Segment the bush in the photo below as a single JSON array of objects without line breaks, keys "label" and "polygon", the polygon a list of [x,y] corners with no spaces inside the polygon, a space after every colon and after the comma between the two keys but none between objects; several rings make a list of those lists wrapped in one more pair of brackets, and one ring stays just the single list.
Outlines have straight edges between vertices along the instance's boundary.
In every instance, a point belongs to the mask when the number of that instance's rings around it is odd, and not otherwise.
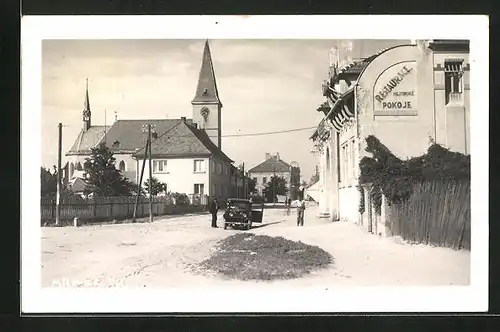
[{"label": "bush", "polygon": [[186,194],[182,193],[173,193],[172,196],[174,198],[176,206],[177,205],[188,205],[190,204],[190,200],[188,196]]},{"label": "bush", "polygon": [[[375,137],[370,135],[366,138],[367,146],[366,151],[371,153],[373,158],[363,157],[360,162],[360,171],[359,184],[372,183],[372,188],[370,195],[374,203],[375,213],[380,215],[382,192],[387,198],[388,204],[398,204],[408,199],[412,193],[413,183],[418,182],[437,180],[461,180],[466,179],[470,180],[470,157],[456,152],[452,152],[445,148],[437,144],[433,143],[429,148],[426,154],[403,161],[398,158],[384,145]],[[360,200],[360,213],[364,213],[364,200]]]}]

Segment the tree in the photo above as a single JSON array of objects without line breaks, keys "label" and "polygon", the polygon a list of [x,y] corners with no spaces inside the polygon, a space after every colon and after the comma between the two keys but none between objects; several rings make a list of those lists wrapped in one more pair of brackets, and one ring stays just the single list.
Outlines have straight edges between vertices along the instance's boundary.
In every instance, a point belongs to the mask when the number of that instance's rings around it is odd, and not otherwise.
[{"label": "tree", "polygon": [[149,180],[149,178],[145,184],[145,191],[149,194],[151,189],[151,194],[152,196],[156,196],[166,191],[167,187],[166,183],[160,182],[157,178],[153,177],[151,179],[151,185]]},{"label": "tree", "polygon": [[[41,167],[41,196],[48,197],[55,197],[57,192],[57,169],[58,168],[54,167],[54,173],[52,173],[47,169]],[[74,196],[74,194],[68,187],[61,186],[61,197]]]},{"label": "tree", "polygon": [[45,167],[41,167],[41,196],[55,196],[57,189],[57,178],[56,174],[52,174],[49,170],[44,168]]},{"label": "tree", "polygon": [[186,194],[182,193],[174,192],[176,193],[172,193],[172,197],[174,198],[176,206],[177,205],[188,205],[190,204],[190,200],[188,196]]},{"label": "tree", "polygon": [[256,179],[248,179],[248,192],[250,193],[254,193],[256,190],[256,186],[257,182]]},{"label": "tree", "polygon": [[[269,181],[270,182],[266,182],[265,195],[268,201],[274,201],[275,196],[278,195],[286,195],[288,191],[287,184],[287,182],[285,178],[278,176],[272,176]],[[274,193],[274,198],[273,196]]]},{"label": "tree", "polygon": [[86,160],[84,164],[84,169],[87,175],[87,188],[84,190],[86,195],[92,193],[96,196],[128,196],[133,194],[136,189],[134,185],[115,168],[115,159],[112,152],[110,150],[105,144],[101,143],[97,148],[91,148],[91,155]]}]

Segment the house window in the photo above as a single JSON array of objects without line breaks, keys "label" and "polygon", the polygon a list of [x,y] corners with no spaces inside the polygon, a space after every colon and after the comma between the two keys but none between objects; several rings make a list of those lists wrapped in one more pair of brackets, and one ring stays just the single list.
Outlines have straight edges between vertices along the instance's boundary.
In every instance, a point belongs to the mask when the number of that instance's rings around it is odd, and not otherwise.
[{"label": "house window", "polygon": [[216,169],[216,165],[214,159],[213,161],[212,159],[211,164],[212,173],[215,173]]},{"label": "house window", "polygon": [[122,160],[121,162],[120,160],[119,166],[119,170],[120,172],[124,172],[126,170],[125,166],[125,162]]},{"label": "house window", "polygon": [[222,163],[218,163],[217,166],[217,172],[218,174],[222,174]]},{"label": "house window", "polygon": [[167,173],[167,160],[154,160],[153,163],[153,173]]},{"label": "house window", "polygon": [[203,160],[194,160],[194,172],[199,173],[205,172],[205,161]]},{"label": "house window", "polygon": [[204,184],[194,184],[194,194],[204,195]]},{"label": "house window", "polygon": [[263,177],[262,183],[265,184],[267,183],[267,177]]},{"label": "house window", "polygon": [[463,59],[453,59],[451,60],[445,60],[445,101],[447,105],[450,102],[457,101],[461,101],[463,97]]}]

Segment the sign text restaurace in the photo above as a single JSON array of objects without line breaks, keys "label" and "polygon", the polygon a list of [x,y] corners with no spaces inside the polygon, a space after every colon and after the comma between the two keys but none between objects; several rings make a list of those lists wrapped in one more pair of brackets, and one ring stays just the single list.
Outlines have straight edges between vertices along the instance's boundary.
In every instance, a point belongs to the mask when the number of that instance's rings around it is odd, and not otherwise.
[{"label": "sign text restaurace", "polygon": [[[405,76],[412,72],[413,68],[409,68],[405,66],[403,66],[403,67],[398,73],[398,74],[391,79],[375,97],[376,101],[382,102],[390,93],[390,92],[402,82]],[[412,106],[406,106],[409,108]],[[391,108],[388,104],[387,107],[388,105],[390,109]],[[408,103],[410,102],[406,102],[404,103]]]}]

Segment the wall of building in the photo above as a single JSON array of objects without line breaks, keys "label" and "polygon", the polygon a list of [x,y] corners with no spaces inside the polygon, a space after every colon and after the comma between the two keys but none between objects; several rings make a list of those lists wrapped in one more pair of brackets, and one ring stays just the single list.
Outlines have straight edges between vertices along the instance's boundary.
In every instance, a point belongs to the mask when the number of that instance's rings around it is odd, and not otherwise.
[{"label": "wall of building", "polygon": [[[380,55],[371,62],[360,76],[357,89],[359,129],[360,147],[359,145],[360,157],[371,155],[365,151],[366,143],[365,138],[370,135],[374,135],[397,156],[403,159],[421,155],[426,152],[429,145],[429,137],[435,137],[433,67],[432,54],[427,48],[414,45],[406,45],[393,48]],[[404,77],[387,96],[383,96],[381,92],[386,84],[390,83],[392,78],[399,75]],[[379,101],[381,94],[383,99]]]},{"label": "wall of building", "polygon": [[[256,188],[261,188],[261,186],[265,186],[267,182],[269,182],[272,176],[282,177],[286,180],[287,184],[287,188],[290,189],[291,179],[291,172],[249,172],[248,176],[249,176],[250,179],[256,179]],[[258,191],[259,195],[262,195],[262,189],[261,189],[259,190]],[[264,182],[264,178],[266,178],[266,182]]]},{"label": "wall of building", "polygon": [[[441,144],[455,151],[470,155],[470,65],[468,53],[440,53],[433,53],[434,81],[434,102],[436,129],[436,142]],[[463,93],[460,99],[446,102],[445,79],[444,67],[446,59],[459,59],[463,60],[464,73],[461,84]]]},{"label": "wall of building", "polygon": [[[124,161],[125,165],[125,171],[121,173],[126,177],[132,182],[136,183],[138,182],[137,169],[137,160],[133,159],[131,154],[114,154],[115,162],[115,168],[119,169],[120,162]],[[80,163],[82,167],[89,156],[87,155],[80,155],[76,156],[66,156],[64,163],[69,162],[69,173],[70,179],[72,175],[71,168],[76,169],[77,163]]]},{"label": "wall of building", "polygon": [[213,157],[210,158],[209,171],[209,178],[210,184],[209,195],[212,197],[217,197],[219,200],[224,201],[231,196],[233,196],[233,187],[231,179],[231,164],[218,158]]},{"label": "wall of building", "polygon": [[[167,164],[166,170],[161,173],[155,172],[153,167],[153,177],[157,178],[160,181],[167,184],[167,191],[173,193],[175,192],[189,194],[194,194],[194,184],[203,184],[205,193],[206,195],[209,185],[208,158],[181,158],[157,159],[153,158],[153,161],[166,160]],[[205,164],[205,171],[199,172],[194,172],[194,160],[204,160]],[[147,159],[146,161],[146,166],[144,171],[143,184],[147,182],[149,177],[149,167]],[[142,166],[143,159],[139,159],[138,163]]]},{"label": "wall of building", "polygon": [[339,198],[338,167],[338,154],[336,132],[329,128],[330,134],[330,138],[323,143],[322,149],[319,155],[320,162],[319,163],[319,169],[320,179],[318,187],[319,195],[319,213],[321,217],[327,217],[333,220],[338,220],[340,216],[339,213]]}]

